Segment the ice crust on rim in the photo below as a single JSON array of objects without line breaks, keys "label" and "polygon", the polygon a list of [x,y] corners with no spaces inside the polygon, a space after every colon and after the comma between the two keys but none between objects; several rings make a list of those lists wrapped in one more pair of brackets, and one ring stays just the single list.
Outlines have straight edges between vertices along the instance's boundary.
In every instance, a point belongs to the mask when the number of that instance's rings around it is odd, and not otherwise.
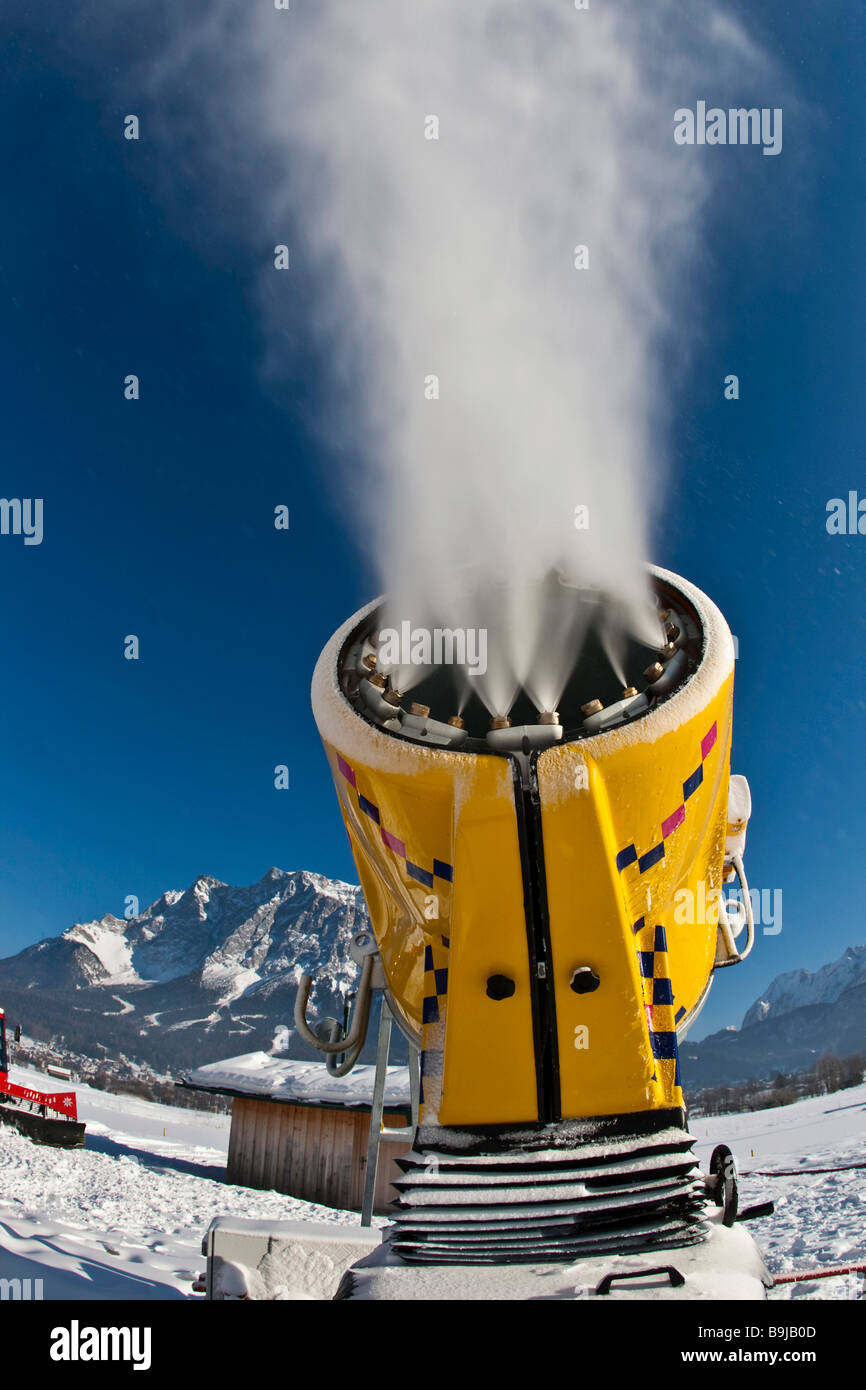
[{"label": "ice crust on rim", "polygon": [[[315,666],[311,690],[314,713],[322,737],[349,757],[354,754],[378,771],[416,774],[434,764],[454,769],[479,756],[498,756],[429,748],[408,743],[369,724],[352,706],[340,689],[338,677],[338,657],[351,634],[383,604],[382,595],[352,615],[328,641]],[[703,634],[702,658],[699,667],[670,697],[644,715],[624,725],[580,740],[580,749],[595,758],[637,743],[652,743],[680,727],[696,708],[707,703],[734,669],[734,648],[730,630],[720,610],[706,594],[681,576],[657,566],[648,566],[649,575],[666,583],[691,603],[699,617]],[[409,751],[409,758],[399,756]]]}]

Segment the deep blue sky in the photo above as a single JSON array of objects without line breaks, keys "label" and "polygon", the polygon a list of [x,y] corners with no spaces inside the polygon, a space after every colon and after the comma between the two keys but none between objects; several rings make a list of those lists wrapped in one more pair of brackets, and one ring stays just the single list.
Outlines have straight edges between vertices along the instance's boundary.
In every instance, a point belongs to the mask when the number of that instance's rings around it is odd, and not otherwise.
[{"label": "deep blue sky", "polygon": [[[139,898],[142,906],[205,871],[235,884],[256,880],[273,864],[356,879],[309,706],[309,675],[323,641],[370,593],[371,581],[334,497],[334,461],[308,427],[329,384],[312,349],[284,380],[265,380],[250,251],[216,234],[213,255],[159,203],[161,149],[118,139],[117,67],[69,38],[47,6],[9,2],[0,24],[6,58],[0,101],[4,209],[0,223],[2,496],[45,498],[45,541],[37,548],[0,536],[2,676],[2,868],[0,872],[0,955]],[[801,101],[785,113],[783,154],[771,160],[752,150],[712,151],[727,162],[725,192],[709,219],[699,307],[703,328],[673,379],[673,477],[653,557],[709,591],[739,638],[733,767],[749,775],[755,807],[746,861],[755,887],[783,890],[783,933],[759,940],[752,962],[719,978],[697,1033],[732,1022],[779,970],[818,966],[864,938],[859,875],[864,854],[866,741],[866,536],[828,537],[824,523],[827,498],[866,488],[863,375],[864,263],[862,12],[852,1],[828,7],[805,3],[762,6],[762,38],[794,75]],[[123,401],[125,373],[140,374],[141,401]],[[741,400],[723,401],[725,373],[739,373]],[[291,791],[273,789],[274,764],[291,766]],[[275,504],[291,507],[291,531],[273,530]],[[140,635],[141,660],[123,660],[124,635]],[[292,303],[303,344],[305,305]]]}]

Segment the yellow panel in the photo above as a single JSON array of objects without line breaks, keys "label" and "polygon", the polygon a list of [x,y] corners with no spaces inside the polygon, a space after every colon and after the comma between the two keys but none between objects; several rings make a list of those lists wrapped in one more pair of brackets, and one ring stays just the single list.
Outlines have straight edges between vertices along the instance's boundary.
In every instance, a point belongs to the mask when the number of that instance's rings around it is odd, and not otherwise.
[{"label": "yellow panel", "polygon": [[[702,710],[652,743],[598,738],[546,751],[538,762],[558,1030],[562,1112],[567,1117],[622,1113],[682,1104],[681,1091],[674,1081],[676,1019],[682,1028],[704,994],[713,967],[717,913],[711,911],[686,921],[675,909],[683,890],[698,905],[721,883],[729,766],[732,678]],[[574,969],[590,965],[602,982],[595,992],[578,996],[569,987]],[[656,994],[641,974],[641,950],[645,969],[654,943],[665,947],[655,958]],[[672,1004],[664,1003],[669,978]]]},{"label": "yellow panel", "polygon": [[[410,747],[401,754],[406,770],[390,769],[386,774],[328,749],[343,814],[394,1006],[421,1037],[423,1048],[423,1118],[449,1124],[532,1122],[538,1115],[523,888],[511,763],[499,757],[430,753]],[[486,982],[495,973],[515,980],[515,996],[499,1002],[487,997]],[[435,873],[432,884],[419,882],[416,873],[432,874],[438,862],[452,871],[454,881]],[[431,1023],[424,1023],[425,998]]]},{"label": "yellow panel", "polygon": [[[648,1090],[654,1069],[633,936],[617,881],[615,843],[604,785],[596,767],[588,762],[588,789],[561,801],[545,796],[545,772],[540,768],[542,819],[559,1049],[561,1108],[564,1118],[629,1113],[650,1108]],[[588,965],[602,982],[595,992],[579,995],[569,987],[574,970]]]},{"label": "yellow panel", "polygon": [[[538,1117],[527,934],[524,912],[524,893],[510,762],[483,756],[477,759],[478,776],[457,820],[453,911],[447,1005],[444,1085],[439,1120],[449,1125],[532,1122]],[[515,981],[515,995],[499,1002],[486,996],[487,979],[497,973]]]},{"label": "yellow panel", "polygon": [[[712,970],[716,933],[713,911],[695,923],[676,915],[677,896],[684,890],[699,902],[720,885],[724,847],[731,721],[732,678],[689,718],[649,743],[641,740],[638,727],[552,748],[539,755],[538,770],[557,1023],[562,1110],[565,1117],[628,1113],[682,1103],[676,1079],[675,1020],[687,1021],[703,994]],[[379,766],[327,749],[394,1005],[423,1041],[423,1118],[449,1125],[533,1123],[538,1117],[525,903],[511,762],[503,758],[427,750],[396,742]],[[602,983],[596,992],[577,996],[570,988],[571,973],[581,965],[595,969]],[[496,973],[515,981],[515,994],[504,1001],[487,998],[486,980]]]},{"label": "yellow panel", "polygon": [[[458,759],[448,768],[428,762],[419,775],[411,762],[407,772],[391,772],[386,776],[355,759],[350,764],[328,747],[334,778],[360,879],[394,1005],[414,1032],[421,1033],[425,944],[450,934],[451,882],[434,871],[437,861],[449,867],[453,864],[452,830],[455,772],[461,772]],[[433,881],[420,882],[418,873]]]}]

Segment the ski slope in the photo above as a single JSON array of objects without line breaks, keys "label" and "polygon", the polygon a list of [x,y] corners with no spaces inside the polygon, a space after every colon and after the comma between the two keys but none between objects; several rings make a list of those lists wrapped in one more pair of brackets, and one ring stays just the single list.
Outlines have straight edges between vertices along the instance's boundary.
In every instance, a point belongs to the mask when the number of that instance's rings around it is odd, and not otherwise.
[{"label": "ski slope", "polygon": [[[223,1182],[230,1118],[108,1094],[78,1085],[79,1114],[87,1123],[87,1149],[67,1151],[39,1147],[4,1125],[0,1129],[0,1278],[42,1279],[46,1299],[193,1299],[192,1280],[205,1264],[200,1250],[202,1235],[215,1215],[356,1224],[357,1215],[303,1202],[281,1194],[230,1186]],[[704,1167],[715,1144],[724,1141],[734,1150],[743,1173],[741,1206],[774,1199],[776,1214],[750,1226],[773,1273],[866,1261],[866,1169],[778,1178],[750,1175],[752,1171],[828,1167],[866,1160],[866,1084],[852,1089],[773,1110],[695,1120],[690,1126]],[[855,1275],[816,1283],[780,1287],[770,1297],[852,1298],[863,1286]],[[12,1067],[12,1078],[24,1084],[45,1083],[43,1074]]]},{"label": "ski slope", "polygon": [[[226,1185],[223,1179],[231,1118],[106,1093],[78,1084],[78,1116],[87,1123],[86,1149],[69,1151],[38,1146],[4,1124],[0,1130],[0,1278],[42,1279],[45,1299],[158,1299],[193,1298],[192,1281],[205,1266],[200,1241],[214,1216],[229,1214],[242,1217],[358,1223],[357,1213],[337,1211],[279,1194]],[[10,1067],[11,1080],[44,1088],[45,1075],[29,1069]]]},{"label": "ski slope", "polygon": [[[775,1202],[774,1216],[753,1222],[750,1228],[773,1274],[866,1262],[866,1168],[808,1175],[807,1168],[831,1168],[866,1161],[866,1084],[824,1096],[806,1098],[787,1107],[689,1121],[690,1130],[698,1142],[695,1147],[705,1169],[715,1143],[725,1142],[733,1150],[740,1170],[740,1208],[771,1200]],[[864,1292],[862,1276],[849,1276],[805,1284],[780,1286],[770,1297],[797,1298],[851,1298]],[[759,1173],[797,1169],[795,1177],[767,1177]]]}]

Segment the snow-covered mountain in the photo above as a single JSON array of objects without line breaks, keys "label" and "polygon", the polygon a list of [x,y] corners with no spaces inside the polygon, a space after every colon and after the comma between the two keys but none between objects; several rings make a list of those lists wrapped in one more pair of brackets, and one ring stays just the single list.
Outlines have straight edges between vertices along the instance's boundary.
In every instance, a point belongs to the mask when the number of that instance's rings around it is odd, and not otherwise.
[{"label": "snow-covered mountain", "polygon": [[835,1003],[846,990],[856,985],[866,983],[866,945],[847,949],[841,958],[822,967],[814,973],[804,970],[791,971],[777,976],[764,993],[749,1009],[744,1017],[742,1027],[746,1028],[770,1018],[775,1018],[799,1008],[814,1005]]},{"label": "snow-covered mountain", "polygon": [[[276,1030],[290,1028],[296,984],[303,972],[315,978],[312,1005],[318,1013],[342,1013],[342,997],[358,975],[347,950],[350,937],[368,922],[360,888],[305,871],[287,872],[272,867],[256,884],[236,888],[207,875],[199,876],[186,891],[168,891],[142,913],[127,920],[109,914],[97,920],[73,925],[59,937],[46,939],[0,962],[0,995],[10,1017],[20,1019],[31,1033],[37,1024],[64,1035],[69,1046],[80,1050],[84,1033],[93,1045],[158,1065],[181,1068],[259,1047],[270,1050]],[[289,1055],[309,1055],[290,1037]]]},{"label": "snow-covered mountain", "polygon": [[696,1043],[687,1039],[679,1050],[686,1089],[711,1085],[724,1085],[801,1070],[829,1052],[844,1056],[859,1052],[866,1054],[866,945],[849,947],[840,958],[811,973],[803,969],[778,975],[745,1013],[741,1029],[728,1027]]},{"label": "snow-covered mountain", "polygon": [[203,982],[236,995],[263,979],[294,970],[294,978],[312,965],[336,978],[341,972],[341,958],[348,936],[367,920],[360,888],[304,871],[292,873],[273,868],[255,884],[235,888],[207,875],[199,876],[186,891],[167,891],[141,914],[125,920],[109,914],[97,920],[74,925],[57,938],[49,938],[0,963],[3,977],[26,988],[144,985],[171,981],[195,973]]},{"label": "snow-covered mountain", "polygon": [[[358,974],[348,952],[349,937],[368,923],[360,888],[305,871],[287,872],[272,868],[256,883],[238,888],[202,874],[184,891],[168,891],[142,913],[128,920],[109,915],[81,924],[0,961],[0,1001],[12,1023],[20,1021],[30,1035],[62,1037],[70,1050],[96,1058],[118,1055],[176,1073],[241,1053],[278,1050],[285,1056],[309,1058],[310,1052],[293,1031],[292,1018],[298,979],[305,972],[315,979],[310,1012],[342,1016],[344,994],[353,988]],[[803,970],[779,975],[747,1011],[741,1029],[727,1028],[697,1043],[685,1040],[680,1051],[686,1089],[765,1077],[806,1067],[828,1050],[843,1055],[866,1049],[866,946],[856,946],[814,973]],[[374,1055],[375,1025],[363,1060]]]}]

